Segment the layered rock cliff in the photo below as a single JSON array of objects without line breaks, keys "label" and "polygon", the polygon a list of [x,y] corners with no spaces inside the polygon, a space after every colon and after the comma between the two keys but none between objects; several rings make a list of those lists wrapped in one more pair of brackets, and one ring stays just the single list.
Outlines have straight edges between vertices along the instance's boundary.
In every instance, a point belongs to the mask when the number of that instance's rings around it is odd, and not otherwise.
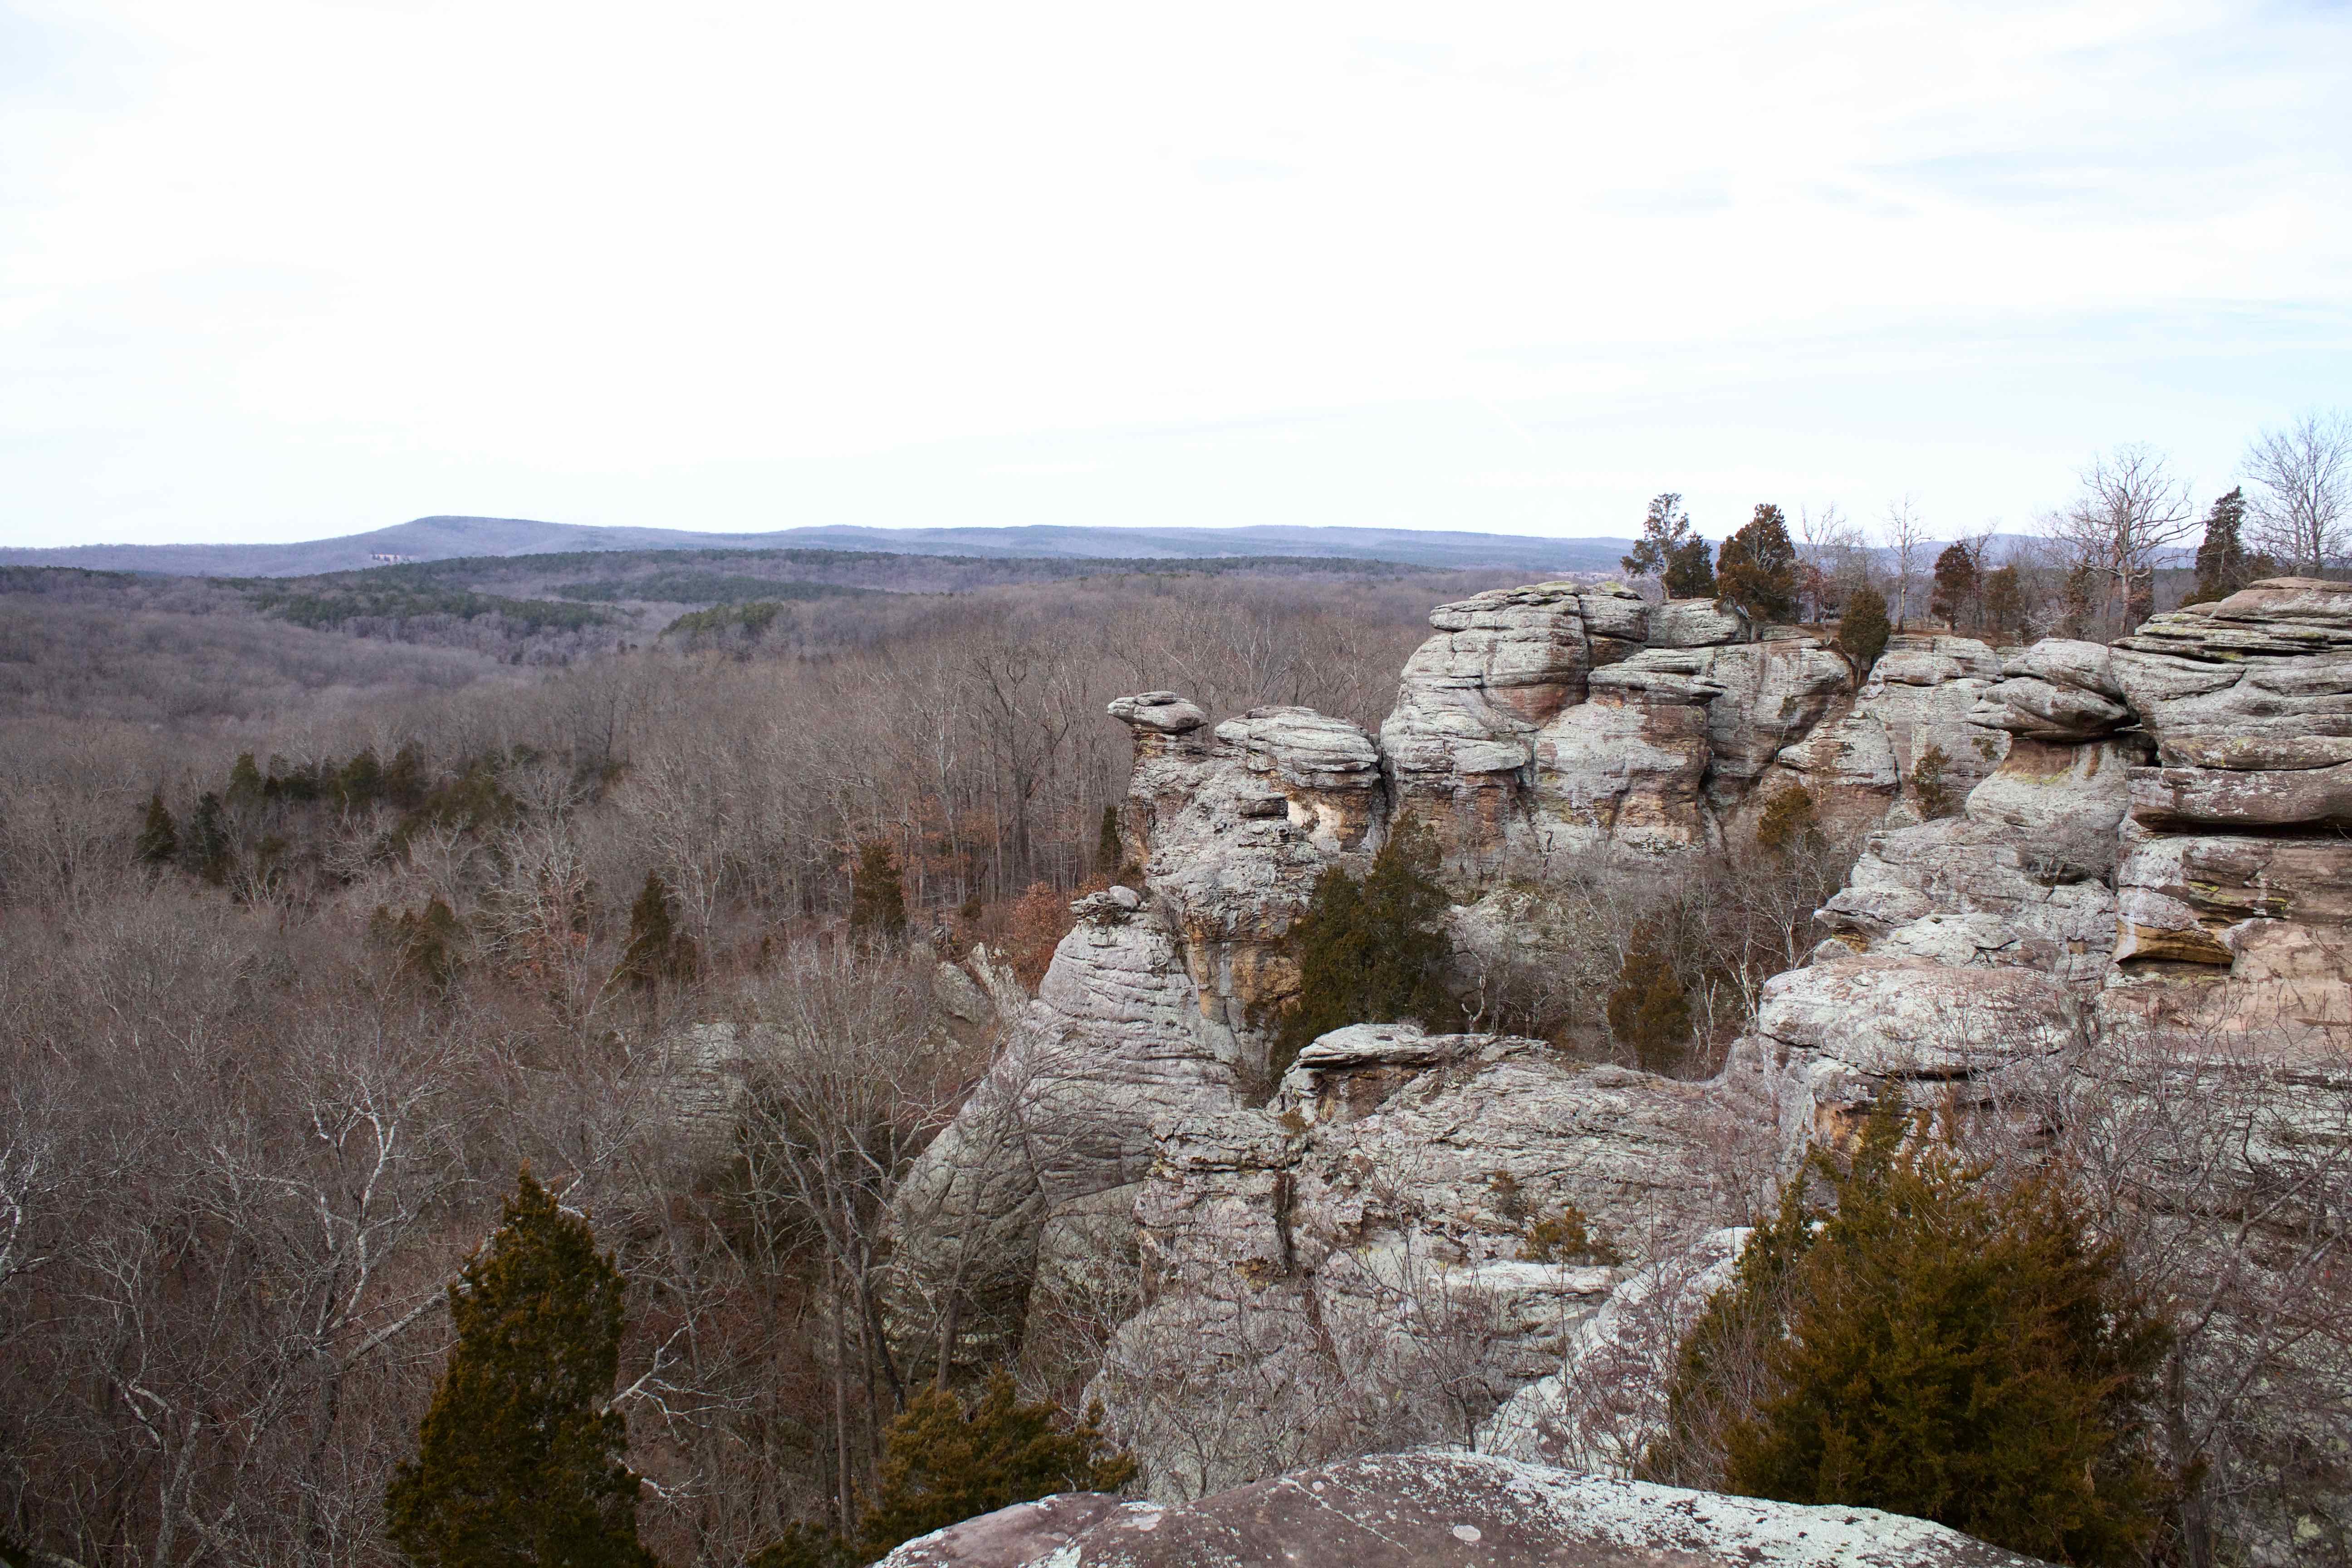
[{"label": "layered rock cliff", "polygon": [[[1120,821],[1142,884],[1087,899],[992,1078],[909,1184],[929,1205],[905,1233],[907,1257],[936,1272],[947,1237],[994,1236],[1016,1259],[1002,1310],[974,1333],[1015,1333],[1024,1281],[1044,1291],[1082,1266],[1129,1269],[1140,1300],[1110,1340],[1097,1386],[1162,1494],[1192,1496],[1294,1464],[1436,1432],[1534,1458],[1621,1468],[1638,1453],[1653,1413],[1591,1394],[1647,1380],[1737,1246],[1736,1222],[1813,1142],[1842,1138],[1878,1095],[1990,1108],[2019,1099],[2002,1086],[2083,1071],[2084,1043],[2156,1029],[2244,1042],[2292,1068],[2292,1093],[2334,1097],[2296,1126],[2338,1125],[2352,1081],[2352,590],[2281,579],[2155,619],[2113,647],[2053,639],[2003,658],[1966,637],[1899,637],[1862,684],[1820,639],[1777,628],[1752,641],[1704,602],[1647,605],[1622,588],[1541,584],[1439,607],[1378,736],[1302,709],[1261,709],[1220,724],[1172,692],[1113,704],[1137,738],[1135,781]],[[1579,856],[1706,854],[1793,784],[1832,823],[1874,826],[1810,963],[1769,979],[1724,1073],[1704,1085],[1571,1061],[1538,1041],[1359,1026],[1317,1041],[1277,1085],[1266,1081],[1265,1031],[1297,988],[1286,934],[1326,866],[1360,867],[1400,819],[1429,825],[1463,903],[1577,868]],[[1542,1242],[1537,1226],[1573,1215],[1582,1234],[1573,1257]]]}]

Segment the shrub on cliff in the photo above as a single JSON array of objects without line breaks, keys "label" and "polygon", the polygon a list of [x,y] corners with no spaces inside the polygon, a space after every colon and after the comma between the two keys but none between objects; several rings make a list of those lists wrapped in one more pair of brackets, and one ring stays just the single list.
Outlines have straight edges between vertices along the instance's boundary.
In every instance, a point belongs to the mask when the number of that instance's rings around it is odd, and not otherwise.
[{"label": "shrub on cliff", "polygon": [[448,1304],[458,1339],[421,1426],[417,1458],[400,1466],[386,1495],[390,1538],[417,1568],[486,1568],[514,1563],[566,1563],[580,1568],[654,1568],[655,1561],[636,1539],[637,1478],[624,1462],[626,1436],[624,1416],[609,1408],[624,1323],[622,1279],[584,1219],[563,1211],[525,1168],[498,1230],[449,1289]]},{"label": "shrub on cliff", "polygon": [[1134,1479],[1138,1467],[1131,1455],[1110,1449],[1099,1428],[1098,1409],[1072,1430],[1061,1430],[1062,1411],[1051,1400],[1022,1404],[1007,1373],[993,1373],[979,1400],[968,1410],[950,1391],[935,1388],[914,1396],[885,1432],[879,1490],[861,1532],[866,1560],[878,1557],[906,1541],[958,1521],[1058,1491],[1117,1492]]},{"label": "shrub on cliff", "polygon": [[1877,591],[1865,585],[1854,589],[1844,605],[1834,646],[1850,662],[1857,682],[1862,681],[1885,650],[1892,631],[1885,598]]},{"label": "shrub on cliff", "polygon": [[1666,1433],[1643,1459],[1647,1472],[1690,1481],[1698,1450],[1720,1444],[1723,1490],[1787,1501],[1874,1507],[1936,1521],[2013,1550],[2076,1564],[2136,1563],[2160,1511],[2160,1489],[2137,1412],[2169,1342],[2168,1329],[2124,1288],[2116,1247],[2089,1241],[2058,1173],[2000,1184],[1888,1102],[1874,1112],[1851,1160],[1812,1156],[1832,1202],[1817,1208],[1793,1183],[1776,1217],[1754,1232],[1730,1287],[1717,1296],[1680,1349]]},{"label": "shrub on cliff", "polygon": [[1393,832],[1360,883],[1335,866],[1323,872],[1307,910],[1293,928],[1302,990],[1277,1031],[1268,1068],[1276,1081],[1302,1048],[1324,1033],[1356,1023],[1417,1021],[1432,1028],[1445,1028],[1457,1012],[1443,986],[1453,952],[1443,921],[1450,900],[1436,878],[1440,854],[1429,830],[1408,821]]}]

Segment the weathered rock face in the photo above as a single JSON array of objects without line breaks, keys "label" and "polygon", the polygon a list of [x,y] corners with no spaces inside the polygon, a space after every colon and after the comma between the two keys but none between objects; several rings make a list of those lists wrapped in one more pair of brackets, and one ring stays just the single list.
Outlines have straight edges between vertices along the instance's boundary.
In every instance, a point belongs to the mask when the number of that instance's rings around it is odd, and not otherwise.
[{"label": "weathered rock face", "polygon": [[1425,822],[1439,837],[1450,865],[1471,876],[1498,869],[1514,821],[1521,815],[1535,731],[1563,710],[1585,701],[1591,670],[1617,663],[1643,646],[1649,609],[1630,589],[1554,583],[1488,593],[1436,608],[1429,617],[1436,634],[1410,658],[1402,673],[1397,706],[1381,725],[1381,746],[1391,767],[1398,811]]},{"label": "weathered rock face", "polygon": [[1432,1564],[1543,1564],[1557,1568],[1693,1568],[1734,1563],[1755,1568],[2030,1568],[2033,1562],[1934,1524],[1865,1509],[1788,1504],[1592,1477],[1476,1453],[1426,1452],[1360,1458],[1256,1482],[1173,1509],[1090,1494],[1061,1495],[971,1520],[898,1548],[877,1568],[1248,1568],[1276,1563],[1305,1568],[1425,1568]]},{"label": "weathered rock face", "polygon": [[2021,736],[1996,772],[1972,790],[1960,816],[1873,834],[1843,888],[1821,913],[1853,950],[1926,956],[1958,955],[1962,930],[1974,951],[1969,964],[2029,965],[2084,985],[2103,978],[2113,942],[2115,897],[2105,879],[2114,861],[2116,826],[2126,814],[2131,765],[2147,754],[2137,736],[2116,736],[2068,747]]},{"label": "weathered rock face", "polygon": [[[919,1170],[907,1256],[929,1268],[976,1235],[1045,1274],[1131,1257],[1144,1303],[1118,1331],[1096,1386],[1160,1495],[1195,1496],[1334,1453],[1472,1437],[1500,1405],[1517,1442],[1580,1431],[1579,1463],[1622,1463],[1642,1438],[1640,1403],[1577,1406],[1575,1388],[1626,1368],[1635,1326],[1686,1305],[1731,1246],[1724,1230],[1810,1142],[1841,1140],[1888,1088],[1942,1103],[1992,1103],[2004,1081],[2063,1071],[2070,1048],[2105,1026],[2158,1021],[2239,1033],[2291,1025],[2307,1044],[2297,1081],[2337,1080],[2352,1039],[2344,758],[2332,749],[2352,645],[2352,595],[2290,582],[2152,623],[2116,648],[2052,639],[2007,660],[1964,637],[1900,638],[1857,694],[1838,656],[1801,636],[1748,641],[1705,604],[1645,606],[1623,590],[1548,584],[1441,607],[1379,739],[1302,709],[1260,709],[1219,725],[1171,692],[1113,704],[1136,736],[1137,767],[1121,826],[1144,885],[1088,899],[994,1073]],[[1287,933],[1325,867],[1364,865],[1401,814],[1436,828],[1457,897],[1589,846],[1675,853],[1719,843],[1786,782],[1804,784],[1829,818],[1867,822],[1895,807],[1822,917],[1835,934],[1807,964],[1765,984],[1755,1027],[1708,1086],[1567,1062],[1538,1042],[1357,1027],[1316,1041],[1266,1100],[1264,1028],[1297,988]],[[1911,777],[1932,745],[1963,808],[1930,821]],[[1600,1246],[1565,1258],[1531,1244],[1531,1227],[1575,1210]]]},{"label": "weathered rock face", "polygon": [[1667,1392],[1676,1351],[1714,1295],[1731,1282],[1740,1250],[1751,1232],[1746,1227],[1727,1227],[1704,1234],[1686,1249],[1648,1265],[1614,1284],[1604,1304],[1568,1331],[1556,1369],[1514,1394],[1479,1432],[1477,1450],[1532,1463],[1557,1465],[1583,1473],[1631,1479],[1651,1443],[1666,1430]]},{"label": "weathered rock face", "polygon": [[[1678,1255],[1724,1207],[1727,1135],[1707,1087],[1565,1060],[1541,1041],[1424,1034],[1411,1026],[1356,1026],[1315,1041],[1286,1077],[1273,1109],[1179,1117],[1153,1129],[1160,1155],[1136,1200],[1146,1307],[1118,1332],[1097,1387],[1159,1495],[1197,1495],[1295,1458],[1449,1431],[1461,1442],[1509,1391],[1557,1367],[1562,1336],[1609,1301],[1625,1261]],[[1583,1252],[1539,1257],[1545,1223],[1573,1214],[1586,1228]],[[1212,1431],[1173,1427],[1229,1406]],[[1186,1389],[1189,1411],[1167,1396],[1171,1385]]]},{"label": "weathered rock face", "polygon": [[[1853,703],[1778,753],[1772,777],[1785,775],[1810,790],[1821,819],[1843,826],[1866,826],[1885,815],[1932,751],[1942,758],[1943,788],[1957,800],[1994,770],[2008,752],[2009,734],[1970,723],[1971,710],[2000,674],[2000,663],[1986,644],[1966,637],[1908,635],[1894,637]],[[1932,804],[1919,802],[1916,783],[1908,792],[1917,816],[1933,816]],[[1778,793],[1769,779],[1759,798]]]},{"label": "weathered rock face", "polygon": [[1285,938],[1323,868],[1376,849],[1388,814],[1378,752],[1370,737],[1352,725],[1299,708],[1260,708],[1204,733],[1201,722],[1172,731],[1166,713],[1197,710],[1162,692],[1111,705],[1137,737],[1137,759],[1121,825],[1130,858],[1143,869],[1149,917],[1178,942],[1202,1015],[1263,1060],[1262,1026],[1295,994],[1297,977]]}]

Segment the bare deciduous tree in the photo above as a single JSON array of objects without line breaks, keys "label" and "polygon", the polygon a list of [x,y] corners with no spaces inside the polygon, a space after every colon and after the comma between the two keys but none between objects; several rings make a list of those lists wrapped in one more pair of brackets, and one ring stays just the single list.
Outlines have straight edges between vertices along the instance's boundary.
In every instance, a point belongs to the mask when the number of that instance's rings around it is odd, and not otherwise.
[{"label": "bare deciduous tree", "polygon": [[2302,414],[2280,429],[2263,431],[2249,445],[2240,469],[2253,489],[2250,499],[2254,541],[2286,570],[2313,575],[2344,562],[2347,553],[2346,513],[2352,509],[2352,417],[2343,411],[2311,411]]},{"label": "bare deciduous tree", "polygon": [[1895,621],[1897,630],[1906,629],[1909,596],[1917,584],[1929,537],[1913,498],[1907,495],[1889,504],[1882,526],[1882,536],[1895,561],[1897,600]]},{"label": "bare deciduous tree", "polygon": [[2174,476],[2165,457],[2145,444],[2126,444],[2097,456],[2080,472],[2081,492],[2064,510],[2043,518],[2046,531],[2067,549],[2074,565],[2088,573],[2105,587],[2105,614],[2126,629],[2152,613],[2155,571],[2168,552],[2191,536],[2199,527],[2188,481]]}]

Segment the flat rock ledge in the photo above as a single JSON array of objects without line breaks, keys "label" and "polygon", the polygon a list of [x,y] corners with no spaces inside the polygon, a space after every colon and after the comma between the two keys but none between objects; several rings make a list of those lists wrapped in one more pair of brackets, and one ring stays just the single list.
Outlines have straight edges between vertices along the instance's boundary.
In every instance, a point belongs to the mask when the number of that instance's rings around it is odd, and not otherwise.
[{"label": "flat rock ledge", "polygon": [[877,1568],[1237,1568],[1278,1563],[1291,1568],[2032,1568],[2036,1562],[1928,1522],[1865,1509],[1789,1504],[1589,1476],[1464,1451],[1437,1451],[1355,1458],[1234,1489],[1170,1509],[1097,1494],[1062,1494],[971,1520],[899,1546]]}]

